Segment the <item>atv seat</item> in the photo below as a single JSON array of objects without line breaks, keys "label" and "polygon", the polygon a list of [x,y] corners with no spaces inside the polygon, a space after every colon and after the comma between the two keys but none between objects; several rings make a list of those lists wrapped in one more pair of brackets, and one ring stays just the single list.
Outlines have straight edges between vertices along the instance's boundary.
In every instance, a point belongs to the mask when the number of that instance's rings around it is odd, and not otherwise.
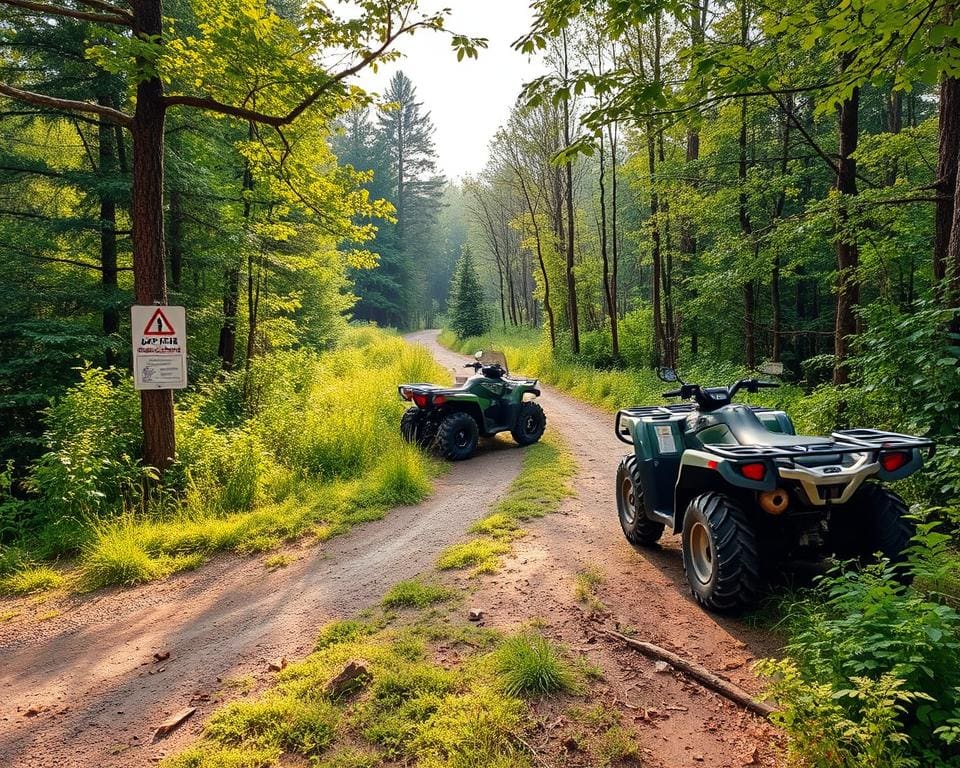
[{"label": "atv seat", "polygon": [[801,436],[770,431],[760,420],[752,410],[744,409],[739,418],[731,420],[728,426],[733,436],[740,445],[755,445],[760,447],[827,446],[834,444],[834,440],[828,437],[808,436]]}]

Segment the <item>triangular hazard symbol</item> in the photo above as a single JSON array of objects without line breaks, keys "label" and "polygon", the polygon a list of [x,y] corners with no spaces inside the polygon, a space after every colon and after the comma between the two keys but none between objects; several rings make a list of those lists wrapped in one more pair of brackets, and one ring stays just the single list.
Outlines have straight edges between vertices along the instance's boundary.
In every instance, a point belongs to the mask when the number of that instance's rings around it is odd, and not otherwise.
[{"label": "triangular hazard symbol", "polygon": [[146,326],[143,332],[143,336],[175,336],[176,332],[163,312],[161,308],[157,309]]}]

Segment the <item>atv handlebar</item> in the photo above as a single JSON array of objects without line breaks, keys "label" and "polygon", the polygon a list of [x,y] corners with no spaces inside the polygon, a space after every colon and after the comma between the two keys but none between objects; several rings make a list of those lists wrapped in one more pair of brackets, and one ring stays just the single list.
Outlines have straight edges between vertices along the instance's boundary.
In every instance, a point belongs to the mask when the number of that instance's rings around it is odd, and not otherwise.
[{"label": "atv handlebar", "polygon": [[779,383],[749,379],[741,379],[729,387],[703,387],[698,384],[684,384],[680,389],[664,392],[662,397],[669,398],[694,399],[701,409],[707,411],[729,404],[740,389],[752,393],[757,393],[760,389],[780,387]]}]

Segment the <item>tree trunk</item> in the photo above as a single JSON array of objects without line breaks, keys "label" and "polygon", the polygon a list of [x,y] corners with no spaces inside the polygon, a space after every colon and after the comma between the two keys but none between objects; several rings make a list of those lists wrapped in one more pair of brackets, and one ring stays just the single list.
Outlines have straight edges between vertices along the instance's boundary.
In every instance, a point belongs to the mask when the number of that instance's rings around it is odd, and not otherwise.
[{"label": "tree trunk", "polygon": [[612,300],[611,317],[612,348],[614,359],[620,361],[618,296],[619,251],[618,210],[617,149],[618,129],[615,124],[609,127],[610,137],[611,159],[611,238],[612,264],[611,287]]},{"label": "tree trunk", "polygon": [[[133,141],[132,231],[134,269],[134,290],[137,303],[141,305],[165,304],[167,300],[165,265],[163,216],[164,174],[164,138],[165,108],[161,81],[155,77],[137,85],[136,109],[131,126]],[[176,449],[172,390],[143,390],[141,394],[141,414],[144,437],[144,462],[162,472],[167,469],[175,456]],[[135,34],[141,37],[162,35],[162,13],[160,0],[142,0],[133,4]]]},{"label": "tree trunk", "polygon": [[[856,161],[853,155],[857,148],[859,131],[859,89],[855,88],[850,96],[839,108],[839,154],[836,187],[841,196],[840,205],[840,226],[836,241],[837,268],[836,297],[836,315],[834,337],[835,366],[833,380],[837,386],[849,383],[848,361],[852,338],[857,332],[856,310],[858,306],[860,287],[858,274],[859,262],[859,252],[856,240],[848,230],[848,199],[857,195]],[[849,62],[844,62],[845,69]]]},{"label": "tree trunk", "polygon": [[646,129],[649,171],[652,273],[651,278],[651,300],[653,312],[654,338],[654,351],[655,365],[665,365],[668,345],[665,333],[662,312],[661,288],[663,276],[661,245],[661,235],[659,219],[659,198],[656,185],[656,163],[655,140],[652,121],[648,120]]},{"label": "tree trunk", "polygon": [[955,204],[954,197],[956,192],[958,175],[958,158],[960,158],[960,78],[943,78],[940,87],[939,118],[939,145],[936,189],[938,196],[935,218],[934,277],[940,283],[947,275],[948,255],[953,225]]},{"label": "tree trunk", "polygon": [[608,221],[606,203],[606,186],[605,173],[606,169],[605,144],[602,131],[600,137],[599,168],[600,212],[600,239],[603,268],[603,282],[605,306],[609,316],[611,331],[611,350],[614,360],[619,360],[619,347],[617,333],[616,287],[612,282],[608,243]]},{"label": "tree trunk", "polygon": [[[566,193],[566,270],[567,302],[572,344],[572,350],[575,355],[580,353],[579,318],[577,299],[575,271],[575,224],[573,170],[572,161],[567,161],[565,165]],[[564,99],[563,104],[564,134],[565,147],[569,147],[572,142],[570,106],[569,100]],[[568,85],[569,65],[566,30],[563,34],[563,52],[564,82]]]},{"label": "tree trunk", "polygon": [[[113,178],[117,171],[117,156],[114,126],[101,117],[98,124],[99,174],[101,181],[104,185],[100,192],[100,250],[101,282],[103,293],[102,327],[105,335],[110,336],[117,333],[119,329],[117,246],[116,225],[117,204],[111,189]],[[105,354],[105,362],[108,367],[116,364],[116,351],[112,343],[108,343]],[[111,106],[109,98],[99,98],[99,103],[105,106]]]},{"label": "tree trunk", "polygon": [[[782,355],[782,318],[781,295],[781,257],[778,247],[775,246],[771,276],[772,325],[771,334],[771,361],[780,362]],[[793,97],[791,93],[786,98],[785,102],[788,113],[784,117],[782,151],[780,167],[781,181],[786,177],[789,165],[789,155],[791,143],[791,133],[793,106]],[[782,217],[786,203],[786,191],[784,187],[778,194],[775,206],[774,215],[775,220]]]},{"label": "tree trunk", "polygon": [[[741,101],[741,119],[738,144],[739,148],[738,177],[740,187],[739,198],[739,220],[742,233],[752,244],[753,240],[752,220],[750,216],[746,188],[748,166],[747,147],[747,101],[744,97]],[[754,282],[751,276],[743,285],[744,329],[745,336],[744,343],[746,365],[750,369],[756,368],[756,341],[755,334],[756,312],[756,302]],[[754,256],[758,246],[754,244]]]},{"label": "tree trunk", "polygon": [[222,361],[222,367],[224,371],[234,370],[236,363],[237,321],[239,302],[240,270],[236,267],[229,267],[224,274],[224,282],[223,307],[224,319],[220,331],[218,354]]}]

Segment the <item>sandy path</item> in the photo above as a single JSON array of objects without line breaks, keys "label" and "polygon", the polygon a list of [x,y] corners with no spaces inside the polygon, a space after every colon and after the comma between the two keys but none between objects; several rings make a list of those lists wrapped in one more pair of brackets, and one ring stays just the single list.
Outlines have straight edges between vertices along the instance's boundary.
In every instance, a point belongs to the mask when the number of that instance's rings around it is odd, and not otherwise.
[{"label": "sandy path", "polygon": [[[612,415],[546,388],[541,399],[550,427],[559,431],[580,466],[574,484],[578,496],[565,504],[560,514],[527,524],[530,534],[517,543],[502,572],[484,582],[472,602],[488,611],[488,624],[511,627],[535,617],[543,619],[557,638],[584,652],[606,671],[603,705],[620,709],[626,722],[635,722],[645,750],[645,766],[708,766],[720,768],[777,764],[776,752],[770,745],[778,736],[768,724],[673,673],[656,672],[653,663],[610,642],[597,632],[598,625],[619,622],[635,630],[638,637],[677,651],[757,693],[762,686],[749,670],[751,660],[777,652],[777,640],[740,622],[702,612],[690,596],[683,573],[677,537],[665,535],[660,550],[634,550],[624,538],[617,519],[614,480],[618,459],[630,449],[615,438]],[[598,622],[589,620],[573,598],[576,573],[590,566],[605,576],[598,594],[610,612]],[[443,366],[462,365],[462,357],[438,345],[435,330],[410,337],[430,348]],[[563,759],[566,765],[579,765],[574,754]]]},{"label": "sandy path", "polygon": [[[286,568],[267,573],[262,557],[223,556],[193,572],[142,587],[52,601],[30,611],[60,610],[61,615],[44,621],[22,620],[0,625],[0,766],[7,768],[71,768],[75,766],[142,766],[183,746],[197,735],[206,716],[213,710],[221,681],[251,675],[263,686],[270,677],[266,663],[283,655],[293,660],[310,652],[318,628],[331,619],[350,616],[375,603],[393,583],[433,569],[439,552],[459,537],[504,492],[519,470],[521,451],[510,448],[483,450],[473,461],[457,464],[437,484],[433,497],[421,505],[393,510],[384,520],[359,526],[321,546],[304,545],[286,550],[298,559]],[[179,732],[157,744],[150,744],[154,729],[170,714],[190,705],[199,711]],[[0,611],[26,606],[26,601],[0,603]],[[171,652],[168,660],[154,665],[153,653]]]}]

